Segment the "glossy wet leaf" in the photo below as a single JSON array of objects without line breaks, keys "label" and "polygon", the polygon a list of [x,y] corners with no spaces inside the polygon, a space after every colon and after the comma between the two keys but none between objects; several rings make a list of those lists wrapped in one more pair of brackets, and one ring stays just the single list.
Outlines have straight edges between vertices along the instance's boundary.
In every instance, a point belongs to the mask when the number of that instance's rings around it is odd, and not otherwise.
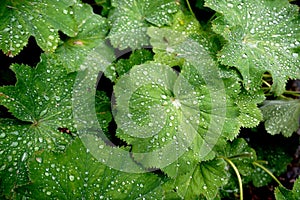
[{"label": "glossy wet leaf", "polygon": [[265,122],[265,127],[268,133],[272,134],[273,135],[281,133],[285,136],[288,137],[298,130],[299,126],[300,108],[300,101],[298,100],[277,100],[275,101],[265,101],[262,107],[261,108]]},{"label": "glossy wet leaf", "polygon": [[74,18],[76,25],[78,29],[75,37],[71,37],[60,43],[58,47],[55,52],[58,58],[68,70],[70,72],[78,70],[83,62],[87,60],[87,58],[91,56],[92,51],[96,51],[96,47],[101,46],[108,31],[108,26],[105,18],[102,17],[93,13],[92,7],[86,4],[76,4],[73,8]]},{"label": "glossy wet leaf", "polygon": [[112,25],[110,32],[108,36],[113,46],[120,49],[125,49],[128,47],[132,49],[137,49],[147,45],[149,45],[149,38],[146,33],[148,26],[152,24],[160,27],[164,25],[169,25],[172,20],[172,14],[176,12],[179,9],[174,0],[151,1],[149,0],[113,0],[112,5],[115,9],[112,16],[110,18]]},{"label": "glossy wet leaf", "polygon": [[213,27],[214,31],[222,35],[228,42],[219,54],[219,59],[222,64],[236,67],[240,72],[243,77],[243,82],[246,89],[254,91],[260,87],[263,73],[267,71],[272,74],[273,81],[272,90],[277,96],[284,92],[286,82],[288,78],[299,78],[300,74],[299,63],[300,63],[299,56],[293,49],[299,47],[300,43],[300,36],[298,7],[290,4],[286,1],[277,0],[273,1],[266,1],[254,0],[245,2],[241,0],[235,1],[229,0],[208,0],[205,5],[215,10],[220,13],[217,18],[213,21]]},{"label": "glossy wet leaf", "polygon": [[51,0],[33,1],[12,1],[6,0],[0,4],[0,47],[8,56],[15,56],[27,45],[29,36],[33,36],[41,49],[47,52],[53,52],[57,47],[59,40],[58,29],[69,36],[75,36],[77,27],[73,18],[73,12],[71,7],[74,5],[74,1],[68,0],[57,1],[54,5]]},{"label": "glossy wet leaf", "polygon": [[25,195],[35,199],[46,199],[50,198],[61,199],[131,199],[143,199],[143,197],[147,196],[147,198],[160,199],[162,198],[162,194],[160,188],[161,181],[155,174],[145,173],[138,174],[121,172],[110,168],[99,162],[92,156],[80,140],[81,139],[77,139],[68,147],[65,153],[55,153],[44,151],[45,152],[35,154],[34,158],[29,162],[29,171],[32,184],[26,187],[31,191],[25,194]]},{"label": "glossy wet leaf", "polygon": [[226,184],[228,176],[226,169],[225,171],[226,162],[220,159],[215,159],[211,161],[202,162],[192,168],[191,172],[187,174],[177,177],[175,183],[175,187],[179,195],[184,199],[194,199],[200,195],[204,195],[208,199],[214,199],[216,196],[220,187]]},{"label": "glossy wet leaf", "polygon": [[71,93],[75,74],[67,74],[63,67],[50,58],[43,55],[42,60],[35,69],[28,66],[14,64],[11,69],[16,73],[17,81],[16,86],[5,86],[0,88],[0,104],[4,105],[18,120],[11,120],[5,119],[1,120],[1,135],[0,139],[1,151],[1,174],[5,174],[3,180],[4,193],[9,196],[10,190],[19,185],[24,184],[24,180],[27,180],[26,173],[27,175],[26,162],[33,152],[43,149],[60,150],[64,150],[65,147],[72,138],[70,134],[74,133],[71,104]]},{"label": "glossy wet leaf", "polygon": [[300,179],[298,178],[295,182],[292,190],[289,190],[281,186],[278,186],[275,190],[275,196],[276,200],[293,200],[300,199]]}]

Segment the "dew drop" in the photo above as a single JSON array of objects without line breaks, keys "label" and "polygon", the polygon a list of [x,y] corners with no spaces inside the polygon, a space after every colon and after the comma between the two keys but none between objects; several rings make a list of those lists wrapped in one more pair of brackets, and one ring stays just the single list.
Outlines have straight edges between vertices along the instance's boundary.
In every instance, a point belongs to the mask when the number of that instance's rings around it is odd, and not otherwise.
[{"label": "dew drop", "polygon": [[72,175],[69,176],[70,181],[74,181],[75,177]]},{"label": "dew drop", "polygon": [[6,136],[6,134],[5,133],[1,133],[0,136],[0,138],[5,138]]}]

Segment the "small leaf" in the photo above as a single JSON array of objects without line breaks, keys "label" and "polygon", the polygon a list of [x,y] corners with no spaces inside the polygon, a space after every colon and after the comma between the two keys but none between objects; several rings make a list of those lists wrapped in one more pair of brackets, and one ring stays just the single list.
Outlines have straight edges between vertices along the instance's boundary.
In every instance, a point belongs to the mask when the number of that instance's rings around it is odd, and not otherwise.
[{"label": "small leaf", "polygon": [[207,0],[205,5],[220,13],[217,18],[213,21],[213,27],[214,31],[222,35],[228,42],[223,48],[219,54],[219,59],[222,64],[236,67],[240,72],[243,78],[244,87],[248,90],[254,91],[260,88],[262,75],[267,71],[272,74],[273,81],[272,90],[277,95],[283,94],[285,88],[285,84],[288,78],[300,78],[300,72],[299,66],[300,62],[299,55],[292,49],[299,47],[300,43],[299,38],[300,31],[299,27],[298,6],[290,4],[286,1],[277,0],[273,1],[268,1],[254,0],[245,2],[241,0],[234,1],[222,0]]},{"label": "small leaf", "polygon": [[142,199],[147,195],[158,199],[162,197],[162,194],[160,188],[161,181],[156,175],[148,173],[135,174],[122,172],[112,169],[95,159],[89,152],[89,151],[79,139],[76,139],[67,149],[65,153],[58,153],[60,154],[45,151],[41,153],[36,153],[34,157],[29,164],[29,171],[32,184],[25,187],[31,191],[23,194],[34,199],[47,199],[51,198],[58,199]]},{"label": "small leaf", "polygon": [[39,46],[46,52],[53,52],[57,47],[59,40],[58,29],[69,36],[75,36],[77,27],[74,22],[73,15],[71,7],[74,3],[74,1],[68,0],[57,1],[54,5],[51,0],[33,1],[10,1],[6,0],[0,4],[0,17],[1,21],[0,28],[0,49],[10,56],[15,56],[27,45],[29,36],[34,36]]},{"label": "small leaf", "polygon": [[297,131],[299,127],[300,109],[300,101],[298,100],[274,100],[272,101],[265,101],[263,106],[261,108],[264,117],[265,123],[265,127],[268,133],[272,134],[273,135],[281,133],[286,137],[290,137],[293,133]]},{"label": "small leaf", "polygon": [[128,47],[132,49],[137,49],[143,46],[149,45],[149,39],[146,33],[149,24],[153,24],[160,27],[164,25],[169,25],[172,19],[171,15],[179,9],[174,0],[169,0],[155,1],[145,0],[133,1],[121,0],[115,1],[115,0],[111,2],[115,9],[112,16],[110,18],[112,25],[112,27],[108,36],[110,39],[113,46],[122,50]]},{"label": "small leaf", "polygon": [[289,190],[281,186],[278,186],[275,190],[275,196],[276,200],[295,200],[300,199],[300,179],[298,178],[295,182],[292,190]]}]

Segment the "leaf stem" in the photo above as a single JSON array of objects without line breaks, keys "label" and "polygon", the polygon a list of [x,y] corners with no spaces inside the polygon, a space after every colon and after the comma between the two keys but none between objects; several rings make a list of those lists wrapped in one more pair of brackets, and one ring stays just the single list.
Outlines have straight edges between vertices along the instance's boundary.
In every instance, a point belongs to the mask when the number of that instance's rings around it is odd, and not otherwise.
[{"label": "leaf stem", "polygon": [[189,0],[186,0],[186,2],[190,11],[194,18],[195,17],[196,19],[196,17],[193,11],[189,2]]},{"label": "leaf stem", "polygon": [[237,168],[233,162],[229,159],[225,157],[222,157],[225,161],[229,163],[234,170],[237,176],[239,185],[240,195],[240,200],[243,200],[243,189],[242,180],[239,172]]},{"label": "leaf stem", "polygon": [[273,173],[265,167],[257,162],[254,161],[253,164],[261,168],[262,169],[272,177],[280,186],[284,187],[279,180],[275,177]]}]

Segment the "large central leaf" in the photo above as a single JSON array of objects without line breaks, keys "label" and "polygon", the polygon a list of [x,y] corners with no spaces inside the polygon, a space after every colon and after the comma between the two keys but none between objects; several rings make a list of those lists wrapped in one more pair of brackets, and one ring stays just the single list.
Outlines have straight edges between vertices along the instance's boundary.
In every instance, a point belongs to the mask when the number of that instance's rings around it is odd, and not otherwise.
[{"label": "large central leaf", "polygon": [[298,11],[298,7],[290,4],[286,1],[278,0],[271,1],[267,0],[254,0],[250,1],[234,0],[207,0],[206,5],[222,14],[218,18],[213,21],[213,30],[225,37],[228,42],[223,48],[219,54],[219,58],[222,64],[236,67],[242,73],[245,88],[249,90],[257,90],[261,83],[261,79],[264,72],[268,72],[272,74],[273,80],[272,90],[279,96],[284,91],[287,78],[300,78],[300,70],[299,66],[300,62],[298,53],[294,52],[293,49],[299,47],[300,43],[300,35]]}]

